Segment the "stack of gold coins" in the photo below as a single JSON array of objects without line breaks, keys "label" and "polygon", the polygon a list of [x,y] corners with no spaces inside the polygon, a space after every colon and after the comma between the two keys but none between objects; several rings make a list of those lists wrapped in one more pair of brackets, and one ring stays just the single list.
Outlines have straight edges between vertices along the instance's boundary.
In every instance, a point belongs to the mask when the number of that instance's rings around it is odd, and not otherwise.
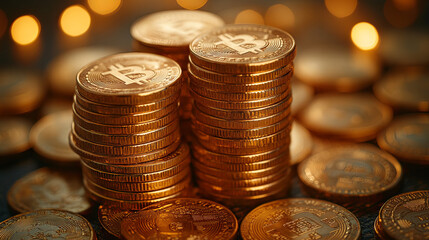
[{"label": "stack of gold coins", "polygon": [[159,55],[144,53],[124,53],[107,57],[94,62],[83,68],[78,74],[76,91],[73,106],[74,120],[70,137],[70,144],[74,151],[80,155],[84,179],[84,185],[90,197],[101,203],[113,203],[128,209],[139,209],[149,204],[178,196],[186,191],[190,183],[190,159],[188,146],[181,142],[178,112],[178,101],[182,84],[180,80],[181,70],[179,65],[172,60]]},{"label": "stack of gold coins", "polygon": [[[158,12],[144,17],[136,21],[131,28],[131,34],[134,40],[134,50],[144,52],[156,53],[173,59],[182,67],[183,73],[183,78],[187,78],[186,70],[187,68],[190,42],[196,37],[202,33],[207,31],[224,25],[224,21],[218,16],[211,13],[202,11],[180,10],[172,10],[168,11]],[[182,119],[190,119],[192,108],[192,98],[186,85],[182,89],[180,101],[180,115]]]},{"label": "stack of gold coins", "polygon": [[288,33],[275,28],[257,25],[229,25],[201,35],[190,44],[190,63],[188,69],[190,81],[190,91],[194,99],[192,126],[197,141],[192,142],[194,159],[193,164],[197,184],[204,195],[230,206],[253,205],[285,194],[290,180],[289,155],[290,133],[292,121],[290,107],[291,103],[290,80],[293,73],[292,61],[295,55],[295,41]]}]

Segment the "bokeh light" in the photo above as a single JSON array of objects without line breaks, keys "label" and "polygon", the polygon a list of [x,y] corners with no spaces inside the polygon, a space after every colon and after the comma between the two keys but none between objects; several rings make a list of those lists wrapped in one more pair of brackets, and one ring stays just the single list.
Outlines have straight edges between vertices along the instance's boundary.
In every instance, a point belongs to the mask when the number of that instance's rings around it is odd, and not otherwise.
[{"label": "bokeh light", "polygon": [[355,10],[357,6],[357,0],[325,0],[325,5],[329,12],[333,15],[339,18],[343,18],[348,16],[352,14]]},{"label": "bokeh light", "polygon": [[8,22],[7,17],[3,10],[0,9],[0,38],[2,37],[5,32],[6,31]]},{"label": "bokeh light", "polygon": [[11,32],[12,39],[17,43],[21,45],[27,45],[35,41],[38,37],[40,33],[40,28],[41,30],[40,24],[36,17],[35,17],[31,15],[25,15],[16,19],[12,24],[10,32]]},{"label": "bokeh light", "polygon": [[295,24],[295,16],[294,14],[290,8],[282,4],[276,4],[271,6],[267,9],[267,10],[265,14],[265,23],[268,25],[276,27],[282,29],[289,30],[293,28]]},{"label": "bokeh light", "polygon": [[91,18],[88,12],[85,8],[80,5],[72,5],[63,11],[60,17],[60,26],[63,31],[68,35],[74,37],[79,36],[83,34],[89,29],[91,22]]},{"label": "bokeh light", "polygon": [[351,34],[351,38],[354,44],[359,48],[363,50],[370,50],[375,48],[378,44],[379,40],[379,36],[377,30],[374,26],[367,22],[360,22],[355,25],[352,29]]},{"label": "bokeh light", "polygon": [[384,10],[384,15],[386,19],[389,23],[395,27],[400,28],[404,28],[409,26],[415,22],[418,16],[419,10],[417,6],[417,0],[387,0],[384,5],[383,12]]},{"label": "bokeh light", "polygon": [[122,1],[120,0],[87,0],[88,5],[92,11],[93,11],[98,14],[103,15],[107,15],[113,13],[118,10],[121,5]]},{"label": "bokeh light", "polygon": [[204,6],[207,2],[207,0],[177,0],[177,3],[183,8],[191,10],[195,10],[200,8]]},{"label": "bokeh light", "polygon": [[256,11],[255,10],[247,9],[246,9],[237,14],[237,15],[234,22],[236,24],[258,24],[262,25],[264,24],[264,20],[262,15]]}]

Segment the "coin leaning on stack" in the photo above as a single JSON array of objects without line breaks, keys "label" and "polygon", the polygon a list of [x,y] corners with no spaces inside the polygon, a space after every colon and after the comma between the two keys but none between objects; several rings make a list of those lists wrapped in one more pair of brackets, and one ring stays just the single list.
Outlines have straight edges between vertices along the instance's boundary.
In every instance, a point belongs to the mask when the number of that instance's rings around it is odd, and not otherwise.
[{"label": "coin leaning on stack", "polygon": [[73,107],[74,119],[70,136],[70,144],[72,148],[81,158],[85,187],[89,196],[97,202],[109,204],[115,204],[127,209],[140,209],[150,204],[178,196],[186,192],[191,181],[189,148],[186,144],[181,142],[178,112],[178,100],[182,83],[180,79],[181,71],[180,66],[172,60],[159,55],[144,53],[124,53],[103,58],[84,67],[77,76],[77,84]]},{"label": "coin leaning on stack", "polygon": [[269,199],[285,196],[290,180],[289,154],[290,134],[292,121],[290,108],[291,102],[290,80],[293,73],[292,61],[295,55],[295,41],[288,33],[272,27],[256,25],[228,25],[198,36],[191,44],[188,70],[190,81],[190,92],[194,99],[192,126],[197,141],[192,142],[193,154],[193,164],[196,181],[202,193],[208,197],[230,206],[251,206]]}]

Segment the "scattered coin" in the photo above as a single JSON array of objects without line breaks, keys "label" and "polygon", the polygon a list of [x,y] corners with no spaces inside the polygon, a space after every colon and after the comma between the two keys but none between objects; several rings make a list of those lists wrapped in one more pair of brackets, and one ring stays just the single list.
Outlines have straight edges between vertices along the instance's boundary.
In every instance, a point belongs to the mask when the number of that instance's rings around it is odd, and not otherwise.
[{"label": "scattered coin", "polygon": [[305,107],[310,102],[314,95],[314,89],[306,84],[294,78],[291,82],[292,96],[293,102],[292,100],[291,106],[291,110],[293,115],[295,115]]},{"label": "scattered coin", "polygon": [[299,163],[303,160],[311,153],[313,146],[313,142],[312,137],[309,131],[296,121],[294,121],[292,125],[291,131],[290,133],[291,137],[290,150],[290,157],[291,165],[295,165]]},{"label": "scattered coin", "polygon": [[4,118],[0,119],[0,156],[6,156],[14,154],[20,153],[30,148],[30,143],[29,139],[30,131],[33,124],[27,120],[23,118],[14,117],[12,118]]},{"label": "scattered coin", "polygon": [[123,209],[121,208],[116,205],[100,205],[98,209],[98,218],[100,223],[105,230],[109,233],[118,238],[120,238],[121,228],[121,221],[129,215],[133,213],[134,212],[129,210]]}]

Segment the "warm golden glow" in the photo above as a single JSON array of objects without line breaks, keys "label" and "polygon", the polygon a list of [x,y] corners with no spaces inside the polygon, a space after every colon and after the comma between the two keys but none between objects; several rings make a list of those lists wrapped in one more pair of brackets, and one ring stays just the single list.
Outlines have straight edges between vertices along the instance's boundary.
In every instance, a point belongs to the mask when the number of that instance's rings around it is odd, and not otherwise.
[{"label": "warm golden glow", "polygon": [[384,13],[385,17],[389,23],[395,27],[402,28],[408,27],[415,22],[417,18],[419,13],[419,9],[418,9],[416,0],[386,0],[384,7]]},{"label": "warm golden glow", "polygon": [[93,11],[98,14],[103,15],[107,15],[112,13],[119,9],[120,6],[122,1],[120,0],[87,0],[88,5],[92,11]]},{"label": "warm golden glow", "polygon": [[91,23],[91,19],[89,14],[87,10],[83,7],[80,5],[73,5],[64,10],[60,17],[60,26],[61,28],[67,35],[75,37],[84,34],[89,28]]},{"label": "warm golden glow", "polygon": [[417,0],[393,0],[394,5],[398,10],[407,11],[411,10],[417,7]]},{"label": "warm golden glow", "polygon": [[282,4],[276,4],[270,7],[269,7],[265,14],[265,24],[287,30],[292,29],[295,23],[295,18],[294,14],[291,9],[286,6]]},{"label": "warm golden glow", "polygon": [[204,6],[207,2],[207,0],[177,0],[177,3],[182,7],[186,9],[193,10],[199,9],[200,8]]},{"label": "warm golden glow", "polygon": [[35,17],[31,15],[25,15],[18,18],[12,23],[11,30],[11,35],[13,40],[17,43],[21,45],[27,45],[35,41],[38,37],[40,33],[40,24],[36,17]]},{"label": "warm golden glow", "polygon": [[357,6],[357,0],[325,0],[325,5],[329,12],[333,15],[339,18],[343,18],[348,16],[352,14],[355,10]]},{"label": "warm golden glow", "polygon": [[377,31],[375,27],[369,23],[365,22],[360,22],[353,27],[351,33],[351,38],[354,44],[359,48],[363,50],[369,50],[374,49],[377,45],[379,41],[379,36]]},{"label": "warm golden glow", "polygon": [[235,20],[235,24],[258,24],[262,25],[264,24],[264,20],[261,14],[253,10],[249,9],[241,11],[236,17]]}]

